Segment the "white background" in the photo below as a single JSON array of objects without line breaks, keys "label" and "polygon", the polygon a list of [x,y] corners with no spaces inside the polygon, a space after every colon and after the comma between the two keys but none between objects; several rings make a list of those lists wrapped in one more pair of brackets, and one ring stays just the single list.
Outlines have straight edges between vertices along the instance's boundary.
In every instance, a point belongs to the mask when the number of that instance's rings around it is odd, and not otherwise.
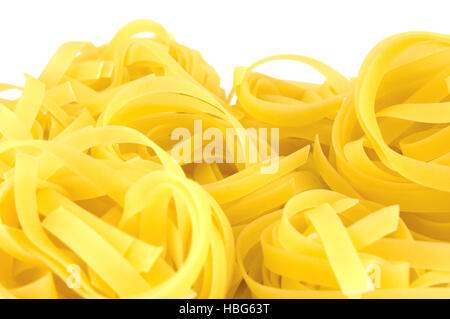
[{"label": "white background", "polygon": [[[238,65],[248,65],[265,56],[284,53],[307,55],[321,60],[348,76],[355,76],[367,52],[380,40],[398,32],[418,30],[450,33],[450,0],[368,1],[313,1],[243,1],[188,1],[151,0],[139,1],[130,0],[88,1],[75,0],[69,1],[33,1],[3,0],[0,9],[0,82],[23,84],[23,72],[37,76],[53,53],[61,43],[71,40],[90,41],[97,45],[107,42],[122,25],[137,18],[149,18],[162,24],[179,42],[199,50],[207,61],[214,66],[221,76],[223,85],[228,90],[231,85],[233,68]],[[278,64],[265,67],[270,74],[298,80],[316,80],[321,78],[305,67],[292,64]]]}]

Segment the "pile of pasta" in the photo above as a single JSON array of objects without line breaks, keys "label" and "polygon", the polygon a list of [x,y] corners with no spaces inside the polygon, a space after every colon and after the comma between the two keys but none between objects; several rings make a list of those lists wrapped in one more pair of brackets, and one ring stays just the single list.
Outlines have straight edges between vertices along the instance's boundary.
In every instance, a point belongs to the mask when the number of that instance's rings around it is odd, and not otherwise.
[{"label": "pile of pasta", "polygon": [[[106,44],[98,47],[88,42],[67,42],[58,49],[38,78],[27,75],[24,87],[0,83],[0,91],[21,90],[19,99],[0,98],[0,297],[10,298],[450,298],[450,36],[423,32],[397,34],[379,43],[366,58],[356,78],[347,78],[318,60],[298,55],[281,55],[262,59],[249,67],[236,67],[233,86],[227,97],[217,74],[198,52],[180,44],[158,23],[139,19],[125,26]],[[200,120],[204,129],[213,128],[225,136],[227,129],[236,129],[237,149],[251,147],[260,151],[257,161],[225,161],[225,154],[214,153],[204,160],[177,160],[171,155],[178,145],[171,135],[176,128],[186,128],[192,135],[185,143],[196,146],[195,122]],[[273,60],[291,60],[309,65],[323,75],[326,81],[320,84],[273,78],[254,69]],[[268,142],[249,134],[247,128],[279,128],[279,155]],[[279,161],[275,172],[266,173],[261,169],[270,159]]]}]

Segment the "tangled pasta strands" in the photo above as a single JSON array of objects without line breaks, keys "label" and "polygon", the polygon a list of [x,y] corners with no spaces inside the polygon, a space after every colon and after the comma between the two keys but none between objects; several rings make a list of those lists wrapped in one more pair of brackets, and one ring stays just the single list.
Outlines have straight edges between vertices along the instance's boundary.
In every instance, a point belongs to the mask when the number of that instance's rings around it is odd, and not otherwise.
[{"label": "tangled pasta strands", "polygon": [[[344,104],[334,124],[332,134],[334,155],[329,162],[335,162],[336,171],[345,179],[336,177],[326,163],[318,146],[315,156],[324,178],[332,188],[352,196],[359,196],[386,204],[400,204],[406,218],[430,218],[434,220],[449,221],[444,217],[450,210],[448,198],[448,181],[442,179],[448,171],[447,159],[449,154],[447,133],[449,124],[446,115],[448,107],[449,89],[446,83],[450,71],[446,57],[450,52],[448,37],[425,33],[412,33],[393,37],[379,44],[367,59],[361,70],[355,91]],[[403,82],[406,76],[415,76],[416,82]],[[428,66],[423,69],[416,69],[419,64]],[[400,89],[392,91],[392,85]],[[390,47],[399,45],[395,50]]]},{"label": "tangled pasta strands", "polygon": [[[262,298],[336,298],[351,297],[374,298],[450,298],[450,270],[448,226],[450,207],[448,168],[449,143],[447,114],[450,95],[449,37],[430,33],[407,33],[398,35],[381,42],[367,57],[355,82],[355,87],[348,90],[332,123],[330,144],[319,130],[315,137],[313,153],[314,165],[312,170],[318,173],[337,198],[317,190],[307,191],[292,197],[282,209],[259,218],[241,230],[237,245],[238,263],[247,285],[240,290],[242,296],[254,296]],[[236,89],[239,105],[243,108],[256,106],[258,98],[277,102],[268,105],[266,121],[271,122],[269,114],[276,118],[282,103],[299,103],[287,99],[286,90],[280,90],[280,80],[271,79],[259,74],[252,74],[247,77],[245,90]],[[367,286],[365,280],[373,271],[376,267],[376,288],[371,281]],[[371,228],[364,230],[364,240],[353,232],[366,224]],[[303,92],[298,89],[289,95],[299,97]],[[352,206],[341,206],[339,199]]]},{"label": "tangled pasta strands", "polygon": [[[0,297],[11,298],[397,298],[450,297],[450,275],[448,123],[450,37],[427,33],[404,33],[381,42],[367,57],[357,78],[351,81],[320,61],[297,55],[282,55],[265,58],[248,67],[236,67],[232,91],[226,100],[217,72],[194,50],[180,44],[161,25],[148,20],[137,20],[123,27],[109,43],[98,47],[88,42],[67,42],[59,48],[37,79],[27,75],[24,88],[0,83],[0,91],[22,90],[19,100],[0,99]],[[253,71],[257,66],[276,60],[291,60],[312,66],[326,78],[323,84],[278,79]],[[226,152],[205,152],[207,145],[197,145],[196,121],[202,123],[204,129],[214,129]],[[265,138],[248,134],[251,128],[279,128],[279,158],[271,142],[277,137],[270,131]],[[184,128],[189,137],[177,144],[171,136],[176,128]],[[261,169],[274,157],[277,161],[277,171],[266,174]],[[243,161],[226,161],[229,151],[244,153]],[[225,137],[228,129],[236,129],[236,149]],[[251,161],[246,149],[257,149],[257,162]],[[201,152],[203,161],[196,161],[196,146]],[[181,159],[172,155],[181,148],[183,155]],[[234,92],[237,97],[236,105],[229,105]],[[184,148],[195,150],[184,156]],[[71,282],[75,270],[78,280]]]},{"label": "tangled pasta strands", "polygon": [[[347,96],[351,88],[351,82],[342,75],[324,63],[308,57],[296,55],[278,55],[259,60],[249,67],[237,67],[235,71],[233,88],[228,99],[230,101],[235,91],[238,99],[236,107],[241,108],[244,114],[240,121],[247,127],[278,127],[280,131],[280,154],[289,153],[301,146],[307,145],[314,141],[314,137],[318,134],[324,144],[329,145],[333,120],[342,103],[343,99]],[[277,79],[252,71],[263,64],[283,60],[304,63],[320,72],[327,80],[322,84],[317,84]]]},{"label": "tangled pasta strands", "polygon": [[[88,43],[72,42],[64,44],[55,54],[38,79],[28,76],[20,99],[0,104],[2,141],[0,147],[2,172],[0,237],[1,293],[2,297],[35,298],[193,298],[221,298],[226,295],[231,278],[234,260],[234,244],[231,229],[222,209],[206,191],[185,176],[183,169],[166,151],[147,137],[146,133],[124,124],[163,112],[184,111],[222,119],[227,126],[240,125],[223,106],[223,90],[219,87],[218,76],[197,52],[178,44],[157,24],[147,20],[138,20],[121,29],[108,45],[97,48]],[[80,270],[80,284],[69,289],[66,284],[74,265]],[[131,38],[135,33],[153,32],[154,38]],[[146,105],[148,111],[143,113],[143,102],[152,98],[153,105]],[[134,104],[140,111],[126,113]],[[1,89],[17,89],[5,84]]]}]

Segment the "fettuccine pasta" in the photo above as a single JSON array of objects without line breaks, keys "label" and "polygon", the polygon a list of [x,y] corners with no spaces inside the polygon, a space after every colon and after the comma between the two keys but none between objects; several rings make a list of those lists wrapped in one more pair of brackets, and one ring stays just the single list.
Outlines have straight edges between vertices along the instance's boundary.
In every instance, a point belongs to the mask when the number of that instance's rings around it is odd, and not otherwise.
[{"label": "fettuccine pasta", "polygon": [[[120,29],[110,42],[99,47],[87,42],[67,42],[58,49],[38,78],[26,74],[24,87],[0,83],[0,91],[20,90],[19,99],[0,98],[0,298],[450,298],[450,36],[423,32],[398,34],[379,43],[368,55],[356,78],[348,78],[320,61],[300,55],[277,55],[260,60],[248,67],[236,67],[232,91],[226,96],[216,71],[202,57],[200,53],[177,42],[161,25],[148,20],[137,20]],[[279,79],[255,71],[260,65],[277,60],[288,60],[309,65],[325,77],[321,84]]]}]

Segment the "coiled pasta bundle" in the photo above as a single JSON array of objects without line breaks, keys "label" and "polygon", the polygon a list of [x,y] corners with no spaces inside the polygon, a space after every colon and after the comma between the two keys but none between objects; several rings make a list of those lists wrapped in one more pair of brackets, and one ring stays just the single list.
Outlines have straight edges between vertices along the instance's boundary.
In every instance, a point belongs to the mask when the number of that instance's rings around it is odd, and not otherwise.
[{"label": "coiled pasta bundle", "polygon": [[[197,52],[180,45],[159,25],[147,20],[138,20],[121,29],[108,45],[96,47],[89,43],[71,42],[64,44],[55,54],[38,79],[28,76],[20,100],[2,100],[0,157],[2,176],[1,188],[0,259],[0,292],[3,297],[36,298],[118,298],[183,298],[188,297],[225,298],[231,278],[234,260],[234,243],[230,225],[221,208],[211,196],[196,183],[188,179],[182,169],[173,158],[144,134],[120,121],[127,116],[131,120],[166,112],[194,110],[227,118],[221,100],[223,93],[216,73]],[[140,99],[153,102],[141,116],[116,114]],[[154,32],[154,38],[131,38],[135,33]],[[5,85],[1,89],[17,88]],[[237,121],[227,116],[235,126]]]},{"label": "coiled pasta bundle", "polygon": [[374,203],[350,198],[342,194],[327,190],[309,190],[291,198],[283,209],[264,216],[256,220],[243,229],[237,242],[237,255],[239,266],[250,291],[241,288],[240,293],[247,297],[251,293],[260,298],[375,298],[450,297],[450,290],[446,288],[430,288],[430,286],[448,283],[449,258],[442,256],[448,256],[450,245],[434,242],[414,241],[407,228],[399,217],[399,206],[382,207]]},{"label": "coiled pasta bundle", "polygon": [[[329,145],[333,120],[343,101],[351,89],[351,82],[335,70],[321,62],[308,57],[295,55],[278,55],[259,60],[249,67],[239,67],[235,69],[234,84],[232,94],[236,90],[237,100],[237,107],[241,108],[245,115],[240,121],[247,127],[270,126],[279,127],[280,131],[280,149],[281,153],[291,152],[300,146],[304,146],[314,141],[315,135],[319,135],[322,143]],[[319,71],[327,80],[322,84],[308,83],[276,79],[260,73],[253,72],[253,69],[266,63],[280,60],[288,60],[303,63]]]},{"label": "coiled pasta bundle", "polygon": [[[448,37],[425,33],[410,33],[396,36],[381,42],[367,58],[358,77],[355,90],[343,105],[334,123],[332,135],[333,153],[330,158],[338,174],[335,173],[325,159],[318,143],[315,152],[316,161],[323,177],[331,188],[349,195],[369,199],[386,205],[399,204],[405,219],[415,232],[437,239],[449,239],[439,227],[445,227],[450,209],[449,192],[447,175],[449,169],[448,162],[448,121],[447,116],[450,91],[446,81],[450,75],[448,56],[450,49]],[[432,221],[441,223],[430,228]]]},{"label": "coiled pasta bundle", "polygon": [[[329,188],[363,202],[373,210],[380,205],[399,205],[401,213],[398,225],[385,233],[387,237],[359,252],[364,267],[373,267],[364,260],[376,257],[384,258],[374,262],[380,281],[396,278],[389,283],[380,283],[378,289],[361,289],[359,297],[382,298],[449,297],[448,276],[448,232],[450,194],[446,177],[449,139],[446,134],[448,127],[447,114],[449,97],[448,37],[425,33],[406,33],[382,41],[367,58],[355,83],[355,87],[343,85],[337,113],[329,121],[329,131],[323,130],[317,116],[322,115],[320,105],[326,105],[327,99],[317,93],[315,103],[301,104],[300,99],[309,91],[293,90],[293,82],[274,79],[261,74],[250,73],[245,69],[237,69],[235,76],[237,103],[249,118],[257,117],[259,121],[278,122],[281,132],[295,116],[295,112],[302,114],[294,128],[308,133],[309,124],[314,134],[313,164],[303,168],[320,175]],[[249,289],[244,286],[237,293],[247,296],[287,298],[336,298],[353,296],[342,282],[335,282],[339,275],[331,260],[314,259],[317,255],[308,248],[310,243],[302,233],[316,231],[314,236],[322,238],[317,228],[295,229],[299,233],[287,239],[283,225],[290,202],[310,192],[305,192],[291,198],[281,211],[265,215],[241,230],[237,245],[239,265]],[[381,264],[392,266],[402,262],[403,270],[392,277]],[[332,269],[331,282],[318,282],[328,277],[327,272],[319,267],[322,262]],[[308,220],[308,213],[298,211],[299,218]],[[440,265],[435,264],[430,255],[439,256]],[[303,113],[306,106],[315,116]],[[286,106],[297,105],[290,114]],[[300,86],[311,88],[308,84],[296,84]],[[281,84],[292,84],[288,89]],[[336,239],[337,235],[332,232],[331,237]],[[353,240],[356,249],[359,244]],[[363,285],[361,274],[359,284]],[[358,277],[351,275],[353,281]]]}]

